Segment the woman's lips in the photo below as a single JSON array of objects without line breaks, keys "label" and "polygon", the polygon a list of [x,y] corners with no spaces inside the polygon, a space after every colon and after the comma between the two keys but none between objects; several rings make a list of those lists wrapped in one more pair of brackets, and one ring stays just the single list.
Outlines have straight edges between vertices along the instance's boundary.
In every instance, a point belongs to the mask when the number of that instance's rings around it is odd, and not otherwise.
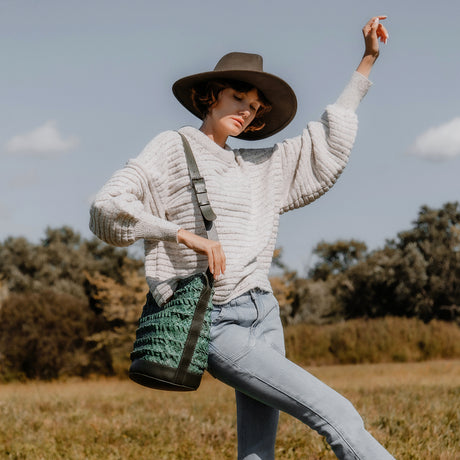
[{"label": "woman's lips", "polygon": [[244,127],[244,122],[240,119],[235,117],[232,117],[232,120],[236,121],[242,129],[243,125]]}]

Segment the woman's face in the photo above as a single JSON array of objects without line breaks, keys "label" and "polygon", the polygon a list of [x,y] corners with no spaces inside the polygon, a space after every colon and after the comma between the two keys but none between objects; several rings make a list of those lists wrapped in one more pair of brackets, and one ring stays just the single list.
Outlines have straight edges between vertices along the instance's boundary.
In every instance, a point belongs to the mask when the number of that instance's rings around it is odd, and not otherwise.
[{"label": "woman's face", "polygon": [[220,92],[216,104],[210,108],[205,120],[208,129],[220,137],[237,136],[243,132],[250,124],[253,120],[261,104],[258,98],[258,93],[256,89],[253,89],[248,92],[240,92],[232,88],[226,88]]}]

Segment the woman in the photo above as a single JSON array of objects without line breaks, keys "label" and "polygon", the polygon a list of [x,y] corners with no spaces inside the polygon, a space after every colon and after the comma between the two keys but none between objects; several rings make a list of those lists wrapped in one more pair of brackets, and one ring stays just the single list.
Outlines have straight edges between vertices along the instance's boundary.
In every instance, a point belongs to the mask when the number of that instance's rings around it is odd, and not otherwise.
[{"label": "woman", "polygon": [[208,240],[191,186],[180,135],[174,131],[164,132],[153,139],[139,156],[114,175],[98,194],[92,206],[90,227],[97,236],[110,244],[124,247],[142,238],[145,244],[145,271],[150,290],[157,304],[162,306],[172,294],[178,279],[209,268],[215,278],[209,358],[209,373],[236,389],[238,432],[238,459],[273,459],[279,409],[289,413],[324,435],[339,458],[376,460],[393,458],[364,428],[360,416],[347,400],[284,357],[284,345],[278,305],[271,291],[268,274],[275,243],[280,213],[306,205],[331,188],[345,166],[357,129],[355,110],[370,86],[367,77],[379,53],[379,39],[385,43],[389,35],[380,22],[385,16],[371,18],[363,29],[365,53],[349,83],[335,104],[328,106],[320,122],[309,123],[300,136],[283,141],[270,148],[232,150],[226,143],[229,136],[250,140],[262,139],[282,130],[292,119],[296,110],[296,98],[291,88],[282,79],[262,71],[262,57],[253,54],[231,53],[223,57],[213,71],[193,75],[177,81],[173,87],[174,94],[186,108],[203,120],[200,130],[186,126],[179,131],[189,140],[200,171],[205,180],[209,198],[217,218],[215,222],[220,242]]}]

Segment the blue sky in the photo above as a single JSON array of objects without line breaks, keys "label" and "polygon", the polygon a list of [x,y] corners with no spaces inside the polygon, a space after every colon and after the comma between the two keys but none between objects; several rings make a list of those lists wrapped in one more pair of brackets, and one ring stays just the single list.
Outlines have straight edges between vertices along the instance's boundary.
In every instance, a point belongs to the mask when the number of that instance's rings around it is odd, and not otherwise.
[{"label": "blue sky", "polygon": [[[266,71],[279,75],[291,84],[298,97],[299,108],[295,119],[283,132],[252,145],[267,145],[298,134],[309,120],[317,119],[326,105],[334,101],[356,67],[363,52],[361,28],[372,15],[386,14],[390,38],[369,78],[375,83],[358,110],[360,127],[350,163],[333,189],[317,202],[282,216],[278,243],[283,249],[285,263],[301,272],[311,261],[311,250],[319,241],[355,238],[365,241],[372,250],[411,225],[423,203],[434,207],[460,199],[460,55],[460,3],[456,0],[431,2],[410,0],[309,2],[305,0],[165,1],[101,1],[0,0],[0,29],[2,68],[0,75],[0,241],[9,236],[24,236],[37,243],[48,226],[69,225],[88,238],[88,209],[91,198],[115,170],[137,155],[151,138],[163,130],[200,124],[175,101],[170,88],[175,80],[185,75],[212,69],[220,57],[231,50],[262,53]],[[235,140],[229,144],[237,147],[245,144]]]}]

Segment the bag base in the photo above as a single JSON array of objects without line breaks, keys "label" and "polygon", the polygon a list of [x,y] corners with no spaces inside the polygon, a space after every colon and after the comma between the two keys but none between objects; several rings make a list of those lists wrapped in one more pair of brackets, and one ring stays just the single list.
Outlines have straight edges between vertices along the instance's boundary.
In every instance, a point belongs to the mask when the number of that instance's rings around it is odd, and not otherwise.
[{"label": "bag base", "polygon": [[153,389],[173,391],[195,391],[199,386],[201,381],[202,375],[194,374],[187,372],[179,373],[177,368],[173,368],[141,359],[137,359],[132,362],[129,371],[129,378],[139,384]]}]

